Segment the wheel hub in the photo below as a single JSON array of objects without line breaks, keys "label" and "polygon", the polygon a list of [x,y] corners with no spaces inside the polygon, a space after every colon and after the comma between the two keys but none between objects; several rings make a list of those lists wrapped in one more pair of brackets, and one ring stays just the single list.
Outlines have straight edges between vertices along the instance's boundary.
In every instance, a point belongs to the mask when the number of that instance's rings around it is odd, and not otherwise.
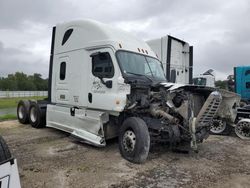
[{"label": "wheel hub", "polygon": [[133,152],[133,151],[135,147],[136,141],[136,137],[133,131],[129,130],[127,130],[124,135],[123,138],[123,145],[125,150],[130,153]]},{"label": "wheel hub", "polygon": [[241,138],[246,139],[250,139],[250,122],[243,121],[241,122],[240,122],[236,125],[235,130],[235,131],[238,137],[239,136]]},{"label": "wheel hub", "polygon": [[33,108],[35,107],[31,108],[30,113],[30,118],[32,122],[35,122],[37,119],[37,112],[35,108]]},{"label": "wheel hub", "polygon": [[226,123],[222,121],[224,120],[216,120],[218,119],[214,120],[211,122],[211,126],[210,131],[214,133],[218,133],[217,134],[221,133],[225,130],[226,126]]},{"label": "wheel hub", "polygon": [[18,110],[18,115],[20,119],[23,119],[24,117],[24,108],[21,104]]}]

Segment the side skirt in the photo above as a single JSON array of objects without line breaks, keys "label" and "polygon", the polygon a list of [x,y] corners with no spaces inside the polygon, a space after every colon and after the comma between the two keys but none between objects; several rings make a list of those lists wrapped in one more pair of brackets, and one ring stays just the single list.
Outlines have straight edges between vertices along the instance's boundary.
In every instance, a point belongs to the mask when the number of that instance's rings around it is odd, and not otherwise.
[{"label": "side skirt", "polygon": [[73,117],[70,112],[70,107],[65,106],[51,105],[47,105],[47,124],[46,126],[67,132],[71,134],[75,137],[80,138],[89,143],[93,145],[101,147],[106,145],[103,128],[103,124],[109,121],[107,113],[99,111],[90,110],[84,109],[77,109],[75,110],[75,114]]}]

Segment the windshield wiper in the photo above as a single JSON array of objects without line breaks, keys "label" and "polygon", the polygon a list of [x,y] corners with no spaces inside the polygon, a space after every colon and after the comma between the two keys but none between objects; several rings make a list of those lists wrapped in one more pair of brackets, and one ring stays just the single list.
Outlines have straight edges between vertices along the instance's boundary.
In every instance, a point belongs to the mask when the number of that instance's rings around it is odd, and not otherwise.
[{"label": "windshield wiper", "polygon": [[143,76],[149,80],[149,81],[153,82],[153,80],[147,76],[142,74],[135,73],[131,72],[126,72],[126,73],[135,75],[139,76]]}]

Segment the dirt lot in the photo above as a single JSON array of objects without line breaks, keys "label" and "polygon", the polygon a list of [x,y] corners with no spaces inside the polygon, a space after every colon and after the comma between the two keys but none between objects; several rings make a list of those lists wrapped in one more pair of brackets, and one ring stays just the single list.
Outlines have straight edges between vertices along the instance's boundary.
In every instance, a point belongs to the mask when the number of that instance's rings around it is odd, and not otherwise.
[{"label": "dirt lot", "polygon": [[154,148],[150,153],[149,158],[145,164],[141,165],[136,165],[128,162],[120,156],[116,140],[110,141],[106,148],[96,148],[80,142],[66,134],[62,132],[48,128],[42,129],[36,129],[32,128],[28,125],[22,125],[15,121],[0,122],[0,133],[6,140],[13,154],[18,160],[19,169],[22,187],[26,188],[43,187],[63,188],[68,187],[108,187],[112,188],[121,187],[129,187],[133,188],[142,187],[192,187],[245,188],[250,187],[250,142],[244,141],[236,137],[212,136],[201,145],[199,153],[192,153],[186,154],[174,153],[165,147]]}]

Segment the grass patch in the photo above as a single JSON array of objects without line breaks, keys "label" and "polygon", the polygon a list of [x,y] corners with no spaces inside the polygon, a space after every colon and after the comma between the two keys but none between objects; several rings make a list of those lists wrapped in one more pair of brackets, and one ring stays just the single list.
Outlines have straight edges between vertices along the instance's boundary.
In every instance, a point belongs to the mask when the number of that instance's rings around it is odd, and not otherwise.
[{"label": "grass patch", "polygon": [[17,107],[17,105],[19,101],[19,100],[24,99],[42,100],[46,98],[47,97],[42,96],[44,97],[39,96],[35,96],[33,97],[25,97],[9,98],[0,98],[0,109],[15,107]]},{"label": "grass patch", "polygon": [[17,116],[14,114],[6,114],[1,116],[0,117],[0,121],[12,120],[17,119]]}]

